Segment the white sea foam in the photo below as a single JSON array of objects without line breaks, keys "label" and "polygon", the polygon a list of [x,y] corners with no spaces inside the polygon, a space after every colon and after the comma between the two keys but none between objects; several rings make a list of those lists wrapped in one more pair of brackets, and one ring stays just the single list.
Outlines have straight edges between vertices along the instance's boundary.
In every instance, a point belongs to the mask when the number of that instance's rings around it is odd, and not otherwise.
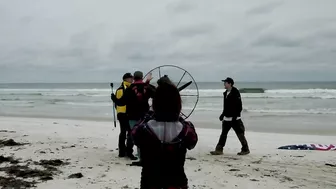
[{"label": "white sea foam", "polygon": [[[77,96],[100,97],[109,96],[111,92],[109,89],[0,89],[0,94],[5,95],[23,96],[21,95],[30,96]],[[336,99],[336,89],[277,89],[275,90],[266,90],[265,93],[242,93],[242,98],[306,98],[329,99]],[[224,90],[222,89],[199,89],[197,94],[197,90],[193,89],[182,90],[181,94],[189,96],[199,94],[200,97],[222,97]]]}]

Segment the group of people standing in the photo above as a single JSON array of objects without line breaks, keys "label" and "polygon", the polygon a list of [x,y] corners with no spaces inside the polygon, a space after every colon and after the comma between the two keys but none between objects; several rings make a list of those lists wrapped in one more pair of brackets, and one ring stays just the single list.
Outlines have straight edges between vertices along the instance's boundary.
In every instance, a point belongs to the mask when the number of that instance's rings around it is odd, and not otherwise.
[{"label": "group of people standing", "polygon": [[[199,140],[194,125],[189,121],[184,120],[180,115],[182,107],[180,91],[166,75],[157,81],[157,88],[150,84],[152,78],[151,74],[144,80],[142,72],[136,71],[133,75],[129,73],[124,74],[121,86],[117,89],[116,94],[112,93],[111,98],[116,105],[117,115],[120,124],[119,145],[119,157],[126,157],[136,161],[137,157],[133,155],[133,147],[135,144],[138,148],[138,155],[139,161],[132,162],[133,165],[138,165],[142,167],[140,189],[188,189],[188,180],[184,171],[184,165],[186,157],[186,151],[194,148]],[[249,148],[244,134],[245,130],[243,123],[240,118],[241,106],[241,101],[239,91],[233,87],[233,79],[227,78],[224,82],[227,90],[224,94],[224,109],[220,119],[222,122],[222,132],[215,151],[209,152],[213,155],[222,155],[229,129],[233,128],[242,144],[242,150],[237,155],[244,155],[249,154]],[[152,108],[150,108],[149,99],[152,99]]]}]

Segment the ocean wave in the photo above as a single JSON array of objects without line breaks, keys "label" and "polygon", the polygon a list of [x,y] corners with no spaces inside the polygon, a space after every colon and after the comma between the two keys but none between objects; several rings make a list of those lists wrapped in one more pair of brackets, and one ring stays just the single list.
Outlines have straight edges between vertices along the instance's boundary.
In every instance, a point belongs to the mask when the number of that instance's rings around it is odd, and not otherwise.
[{"label": "ocean wave", "polygon": [[[336,99],[336,89],[277,89],[275,90],[267,90],[266,89],[264,93],[243,93],[241,94],[243,98],[300,98],[321,99]],[[199,95],[200,97],[211,98],[216,98],[223,97],[223,94],[224,90],[222,89],[200,89],[199,91]],[[181,91],[181,95],[185,95],[187,96],[192,95],[196,95],[198,91],[194,90],[186,90],[182,92]]]},{"label": "ocean wave", "polygon": [[279,109],[244,109],[243,112],[260,113],[270,113],[287,114],[336,114],[336,110],[334,109],[293,109],[289,110]]},{"label": "ocean wave", "polygon": [[[271,114],[288,114],[286,115],[295,114],[336,114],[336,109],[265,109],[258,109],[248,108],[244,108],[243,111],[243,113],[252,113]],[[211,107],[196,107],[195,111],[214,112],[221,112],[222,110],[222,108],[216,107],[215,108]],[[192,110],[192,107],[183,107],[183,110],[187,110],[188,111]]]},{"label": "ocean wave", "polygon": [[57,104],[69,105],[78,106],[89,106],[93,107],[91,106],[100,107],[113,107],[112,103],[108,102],[90,102],[92,103],[88,102],[56,102],[58,103],[54,103]]},{"label": "ocean wave", "polygon": [[[0,95],[4,95],[19,96],[23,95],[32,96],[70,96],[97,97],[108,97],[111,93],[110,89],[0,89]],[[299,98],[322,99],[336,99],[336,89],[273,89],[271,90],[267,90],[263,93],[243,93],[241,94],[243,98]],[[224,89],[199,89],[199,97],[204,98],[219,98],[223,96]],[[194,95],[197,95],[197,89],[186,89],[181,92],[181,94],[190,98],[195,98]]]}]

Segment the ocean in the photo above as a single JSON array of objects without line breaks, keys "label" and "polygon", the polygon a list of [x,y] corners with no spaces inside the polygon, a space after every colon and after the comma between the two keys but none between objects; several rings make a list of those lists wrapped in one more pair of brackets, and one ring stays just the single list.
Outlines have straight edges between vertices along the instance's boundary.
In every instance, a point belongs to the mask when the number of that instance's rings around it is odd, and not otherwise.
[{"label": "ocean", "polygon": [[[242,93],[243,107],[243,115],[252,124],[257,124],[256,128],[262,129],[267,131],[268,126],[260,126],[266,123],[274,125],[279,124],[279,130],[287,124],[299,124],[304,121],[313,120],[307,125],[312,124],[309,128],[318,123],[323,126],[316,127],[330,129],[336,131],[336,101],[336,82],[239,82],[235,84],[237,88],[261,88],[265,89],[265,93]],[[112,103],[110,99],[111,89],[109,83],[30,83],[28,84],[0,84],[0,116],[16,116],[35,117],[58,118],[82,119],[103,120],[112,120]],[[218,122],[218,117],[222,110],[223,87],[223,83],[219,82],[197,82],[199,98],[197,100],[197,93],[196,86],[192,85],[180,93],[183,95],[183,112],[189,115],[195,106],[195,110],[190,118],[201,122],[210,125]],[[305,129],[303,126],[299,127],[293,126],[299,130]],[[326,124],[320,124],[322,119]],[[116,87],[121,83],[115,83]],[[194,103],[198,100],[196,107]]]}]

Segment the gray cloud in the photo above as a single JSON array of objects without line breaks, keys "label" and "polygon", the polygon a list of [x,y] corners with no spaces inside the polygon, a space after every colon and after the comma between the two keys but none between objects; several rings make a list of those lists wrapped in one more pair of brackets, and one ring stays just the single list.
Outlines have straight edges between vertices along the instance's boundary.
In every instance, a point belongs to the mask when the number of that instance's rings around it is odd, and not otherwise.
[{"label": "gray cloud", "polygon": [[275,2],[270,2],[266,4],[261,5],[251,9],[246,12],[248,15],[259,14],[265,14],[270,13],[278,7],[282,5],[284,3],[280,1],[273,1]]},{"label": "gray cloud", "polygon": [[176,30],[171,32],[171,34],[177,37],[192,37],[200,35],[205,35],[203,34],[211,35],[211,33],[215,30],[215,26],[211,24],[197,24],[192,26],[184,27],[177,29]]},{"label": "gray cloud", "polygon": [[228,75],[240,80],[317,80],[336,80],[336,66],[334,62],[336,49],[336,14],[334,9],[336,2],[332,0],[326,0],[321,3],[313,0],[303,1],[275,1],[257,0],[244,2],[216,0],[209,2],[199,0],[187,1],[162,1],[148,0],[136,2],[130,7],[128,3],[117,1],[106,1],[101,3],[81,2],[73,0],[61,0],[53,2],[38,1],[34,4],[20,1],[0,1],[0,78],[0,82],[34,82],[38,81],[53,82],[81,81],[92,82],[119,80],[123,73],[138,70],[146,71],[163,64],[173,64],[183,67],[192,73],[197,80],[210,81],[222,79]]},{"label": "gray cloud", "polygon": [[175,13],[186,13],[194,9],[195,8],[195,4],[194,2],[189,0],[190,1],[181,1],[170,3],[168,4],[166,8],[167,8],[168,12]]},{"label": "gray cloud", "polygon": [[284,36],[268,35],[264,35],[259,38],[254,42],[251,44],[254,46],[270,46],[287,47],[299,47],[301,44],[302,40],[295,38],[291,38]]}]

